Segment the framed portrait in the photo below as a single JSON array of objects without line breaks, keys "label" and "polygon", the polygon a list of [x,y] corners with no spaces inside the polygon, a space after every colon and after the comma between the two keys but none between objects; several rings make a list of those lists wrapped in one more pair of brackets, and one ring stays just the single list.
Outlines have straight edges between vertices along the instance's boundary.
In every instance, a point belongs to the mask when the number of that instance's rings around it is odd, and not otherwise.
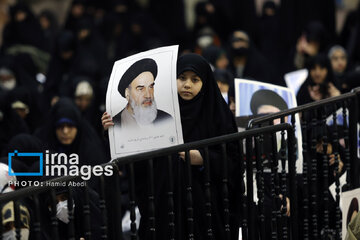
[{"label": "framed portrait", "polygon": [[[266,83],[244,79],[235,79],[235,113],[239,130],[242,131],[247,128],[250,120],[259,116],[273,113],[292,108],[297,107],[296,97],[294,93],[291,89],[284,87]],[[297,149],[296,153],[297,157],[296,164],[296,173],[301,174],[303,170],[302,161],[303,163],[302,150],[302,141],[301,128],[298,113],[295,116],[295,121],[297,145]],[[291,116],[289,116],[284,120],[291,124]],[[274,124],[280,123],[280,119],[274,120]],[[277,137],[279,146],[280,137]]]},{"label": "framed portrait", "polygon": [[115,62],[112,71],[108,85],[106,97],[106,110],[111,116],[115,126],[109,128],[109,136],[111,155],[112,159],[133,154],[159,149],[183,143],[180,114],[178,100],[176,78],[176,66],[178,46],[169,46],[155,49],[140,53],[120,60]]},{"label": "framed portrait", "polygon": [[349,191],[343,192],[342,192],[340,196],[340,206],[342,213],[342,238],[343,240],[347,239],[357,239],[356,236],[354,237],[354,233],[357,232],[356,229],[360,229],[358,225],[359,223],[358,219],[360,218],[359,212],[360,196],[360,188]]}]

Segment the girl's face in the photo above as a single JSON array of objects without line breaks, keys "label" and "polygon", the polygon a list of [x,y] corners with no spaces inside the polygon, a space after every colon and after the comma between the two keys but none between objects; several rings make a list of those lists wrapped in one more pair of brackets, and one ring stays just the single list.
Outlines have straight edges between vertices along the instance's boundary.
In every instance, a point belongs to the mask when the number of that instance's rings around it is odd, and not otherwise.
[{"label": "girl's face", "polygon": [[221,69],[226,69],[229,63],[228,59],[225,54],[222,54],[216,61],[216,68]]},{"label": "girl's face", "polygon": [[320,84],[324,83],[325,80],[327,75],[328,71],[326,67],[322,67],[318,65],[314,65],[316,66],[310,70],[310,75],[312,79],[315,84]]},{"label": "girl's face", "polygon": [[61,144],[65,145],[69,145],[72,144],[76,137],[78,131],[77,127],[73,126],[74,125],[63,124],[56,128],[56,134],[57,138]]},{"label": "girl's face", "polygon": [[177,85],[178,93],[181,97],[182,99],[187,100],[191,100],[199,93],[201,89],[203,84],[201,79],[197,74],[192,71],[185,71],[178,76],[177,81]]},{"label": "girl's face", "polygon": [[337,73],[342,73],[345,71],[347,64],[347,60],[345,52],[339,49],[340,50],[335,50],[330,58],[331,59],[332,69]]}]

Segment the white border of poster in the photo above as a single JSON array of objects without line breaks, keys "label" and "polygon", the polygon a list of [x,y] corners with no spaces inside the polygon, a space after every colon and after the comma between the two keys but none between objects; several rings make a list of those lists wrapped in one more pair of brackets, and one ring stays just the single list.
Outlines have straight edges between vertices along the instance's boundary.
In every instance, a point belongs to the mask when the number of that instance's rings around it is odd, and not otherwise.
[{"label": "white border of poster", "polygon": [[157,68],[157,75],[155,79],[154,92],[154,98],[156,102],[157,108],[171,115],[172,119],[166,123],[159,126],[148,128],[141,128],[132,129],[131,133],[128,129],[118,126],[115,122],[115,126],[109,128],[109,136],[111,155],[112,160],[120,157],[177,145],[183,143],[182,128],[178,100],[176,78],[176,69],[178,46],[169,46],[155,49],[133,55],[115,62],[112,71],[108,85],[106,97],[106,111],[113,117],[122,111],[128,103],[126,98],[122,97],[118,90],[118,85],[121,78],[129,67],[136,62],[145,58],[151,58],[156,62]]},{"label": "white border of poster", "polygon": [[[251,80],[243,79],[235,79],[235,113],[236,117],[243,116],[248,116],[253,115],[251,111],[250,106],[251,96],[257,91],[262,89],[266,89],[274,91],[284,99],[288,106],[288,109],[292,108],[297,107],[297,103],[296,98],[294,93],[291,89],[284,87],[266,83]],[[298,113],[295,116],[296,137],[298,142],[297,145],[298,146],[297,151],[298,157],[296,163],[296,172],[300,175],[303,171],[303,166],[302,143],[302,139],[301,128]],[[291,117],[288,118],[288,123],[291,123]]]},{"label": "white border of poster", "polygon": [[308,76],[308,70],[306,69],[301,69],[299,70],[287,73],[284,76],[285,81],[287,86],[294,91],[294,92],[296,96],[298,92]]}]

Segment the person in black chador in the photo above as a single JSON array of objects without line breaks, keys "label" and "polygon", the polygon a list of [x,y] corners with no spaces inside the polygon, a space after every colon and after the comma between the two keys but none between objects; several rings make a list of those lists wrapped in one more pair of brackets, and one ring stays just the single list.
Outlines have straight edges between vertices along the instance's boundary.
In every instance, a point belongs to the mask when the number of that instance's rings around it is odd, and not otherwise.
[{"label": "person in black chador", "polygon": [[276,76],[274,69],[271,65],[272,65],[257,49],[247,33],[243,31],[237,30],[232,33],[230,40],[228,51],[230,63],[230,68],[232,72],[235,77],[240,78],[254,79],[258,81],[267,82],[269,83],[284,84],[277,81],[281,81],[274,77]]},{"label": "person in black chador", "polygon": [[10,139],[18,134],[23,133],[29,133],[29,131],[28,127],[26,123],[16,112],[7,101],[8,95],[0,92],[0,152],[2,151],[8,146]]},{"label": "person in black chador", "polygon": [[43,102],[43,108],[46,112],[58,99],[60,95],[60,86],[65,82],[73,75],[76,73],[78,64],[76,57],[77,54],[76,39],[73,33],[69,31],[64,31],[59,34],[56,40],[53,53],[47,71],[47,79],[44,85]]},{"label": "person in black chador", "polygon": [[[210,67],[204,58],[196,54],[188,54],[178,58],[177,71],[177,81],[183,136],[185,143],[196,141],[237,132],[235,121],[219,90]],[[214,239],[226,239],[225,229],[222,187],[222,165],[227,164],[229,169],[233,169],[236,150],[232,144],[228,144],[228,158],[225,164],[218,146],[209,147],[209,165],[211,180],[211,208],[212,232]],[[191,167],[194,225],[193,231],[195,239],[205,239],[208,232],[207,225],[204,171],[204,150],[191,149],[189,153]],[[163,224],[170,221],[168,213],[168,190],[169,174],[167,162],[167,158],[159,158],[154,160],[155,226],[157,239],[168,239],[168,224]],[[187,222],[186,171],[187,163],[184,162],[185,154],[181,152],[173,158],[173,164],[174,200],[176,237],[183,240],[188,234]],[[135,165],[137,179],[136,184],[136,192],[141,216],[139,233],[140,239],[147,239],[149,211],[147,191],[148,185],[147,179],[141,176],[146,176],[147,166],[145,161]],[[233,239],[237,239],[238,228],[233,206],[234,196],[230,195],[230,231]],[[113,124],[110,117],[101,119],[105,130]],[[234,182],[230,172],[229,183],[229,193],[233,193],[232,187]]]},{"label": "person in black chador", "polygon": [[45,38],[40,25],[29,7],[25,4],[19,3],[10,8],[10,20],[4,28],[2,49],[5,50],[13,46],[18,45],[22,45],[31,46],[43,50],[47,50],[43,47],[46,46],[45,42]]},{"label": "person in black chador", "polygon": [[127,99],[128,103],[124,109],[113,118],[115,125],[121,127],[121,128],[126,127],[126,129],[150,126],[156,126],[172,119],[171,115],[161,110],[157,109],[156,103],[154,99],[154,89],[155,79],[157,75],[158,68],[156,62],[152,59],[146,58],[138,61],[131,65],[126,71],[121,78],[118,86],[118,90],[121,95]]},{"label": "person in black chador", "polygon": [[62,98],[52,107],[49,115],[47,124],[36,131],[34,135],[47,144],[47,149],[60,153],[70,154],[75,153],[79,155],[79,165],[97,165],[105,162],[105,154],[102,143],[94,130],[87,121],[82,118],[80,113],[76,106],[70,99]]},{"label": "person in black chador", "polygon": [[338,84],[335,79],[331,66],[330,61],[325,55],[320,54],[314,57],[313,57],[308,60],[307,67],[309,74],[305,82],[301,86],[297,94],[297,101],[298,105],[301,105],[323,99],[340,95],[340,91],[338,89]]}]

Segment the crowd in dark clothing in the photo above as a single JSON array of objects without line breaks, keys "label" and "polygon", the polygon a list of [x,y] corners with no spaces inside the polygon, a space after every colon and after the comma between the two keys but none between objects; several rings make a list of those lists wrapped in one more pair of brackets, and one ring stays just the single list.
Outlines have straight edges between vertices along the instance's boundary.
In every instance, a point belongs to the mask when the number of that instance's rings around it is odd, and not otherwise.
[{"label": "crowd in dark clothing", "polygon": [[[358,86],[358,68],[360,64],[359,46],[355,44],[359,39],[358,18],[355,11],[350,13],[340,34],[336,35],[335,28],[334,2],[326,4],[296,1],[277,5],[271,1],[265,1],[260,18],[256,15],[254,4],[249,1],[240,1],[236,3],[229,1],[217,1],[201,2],[196,5],[194,26],[191,30],[186,28],[184,13],[185,3],[181,1],[171,5],[171,14],[160,13],[161,3],[150,1],[147,9],[131,1],[109,1],[105,3],[83,0],[74,0],[72,4],[63,26],[59,25],[53,13],[46,10],[35,16],[27,5],[21,2],[11,7],[9,14],[10,19],[4,30],[0,57],[1,95],[7,101],[2,103],[4,109],[17,101],[12,109],[19,112],[25,108],[26,114],[22,115],[24,129],[16,131],[32,133],[44,124],[48,110],[61,96],[87,103],[80,108],[82,116],[87,119],[98,134],[102,137],[100,121],[95,121],[104,110],[104,103],[107,84],[113,63],[117,60],[138,52],[166,45],[180,44],[180,55],[185,52],[195,52],[203,55],[211,64],[214,69],[224,69],[235,77],[249,79],[281,85],[285,85],[283,74],[299,69],[309,68],[308,60],[319,54],[328,56],[330,48],[336,44],[344,47],[346,63],[342,72],[336,74],[330,73],[334,85],[341,93]],[[91,93],[76,96],[76,87],[81,82],[87,82]],[[6,144],[6,137],[13,137],[14,133],[2,137],[1,146]],[[311,100],[302,99],[298,96],[299,103],[305,103]],[[228,86],[232,87],[231,77]],[[303,16],[304,11],[309,14]],[[168,1],[162,3],[169,5]],[[324,98],[330,95],[324,94]]]},{"label": "crowd in dark clothing", "polygon": [[[59,153],[77,153],[80,157],[80,165],[97,165],[110,161],[109,146],[100,120],[105,108],[106,88],[115,61],[139,52],[173,44],[179,45],[179,56],[191,52],[202,55],[209,63],[213,72],[209,72],[195,56],[192,65],[185,61],[178,67],[200,67],[199,74],[206,74],[202,79],[210,82],[206,86],[213,89],[212,82],[216,81],[231,110],[234,110],[234,78],[243,78],[285,86],[284,73],[306,68],[309,74],[297,95],[298,105],[304,104],[344,93],[360,85],[360,43],[360,6],[354,11],[349,13],[339,35],[335,30],[335,1],[321,0],[316,1],[304,0],[282,1],[278,6],[272,1],[265,1],[260,17],[256,14],[254,0],[212,0],[196,3],[194,28],[188,29],[185,23],[185,1],[149,0],[146,7],[138,5],[136,1],[124,0],[97,1],[93,0],[73,0],[64,24],[59,25],[54,13],[46,10],[36,16],[22,0],[9,8],[9,20],[4,29],[0,55],[0,146],[1,162],[7,163],[7,154],[16,150],[20,152],[37,152],[46,149]],[[218,90],[207,89],[206,95],[200,95],[189,106],[187,101],[180,102],[184,142],[194,141],[236,131],[232,117],[228,115]],[[20,172],[31,171],[36,163],[14,162],[13,169]],[[62,138],[61,131],[74,131],[73,139]],[[207,120],[215,118],[220,121],[218,128]],[[91,194],[93,202],[99,201],[94,190]],[[196,234],[201,235],[204,226],[199,225]],[[75,194],[75,206],[82,199]],[[46,219],[50,217],[48,212],[43,212]],[[50,238],[45,230],[44,239]],[[211,156],[219,154],[215,149]],[[221,234],[215,230],[216,237]],[[213,219],[219,222],[223,219]]]}]

